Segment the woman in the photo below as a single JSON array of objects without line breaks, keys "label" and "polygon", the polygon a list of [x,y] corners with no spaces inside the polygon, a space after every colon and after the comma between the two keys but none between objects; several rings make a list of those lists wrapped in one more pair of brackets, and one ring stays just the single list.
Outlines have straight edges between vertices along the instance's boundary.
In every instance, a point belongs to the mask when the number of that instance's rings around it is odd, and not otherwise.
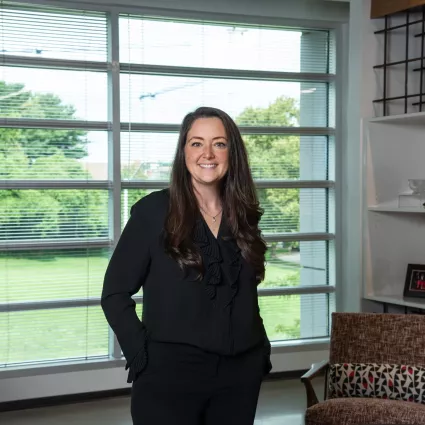
[{"label": "woman", "polygon": [[[253,425],[261,381],[270,370],[270,345],[259,313],[257,286],[263,278],[266,246],[260,235],[258,225],[261,214],[245,148],[237,126],[227,114],[218,109],[203,107],[183,118],[169,189],[152,193],[138,201],[131,209],[131,215],[111,259],[105,276],[102,299],[104,313],[120,344],[127,362],[128,382],[133,382],[131,412],[134,425]],[[138,319],[132,298],[143,286],[143,320]]]}]

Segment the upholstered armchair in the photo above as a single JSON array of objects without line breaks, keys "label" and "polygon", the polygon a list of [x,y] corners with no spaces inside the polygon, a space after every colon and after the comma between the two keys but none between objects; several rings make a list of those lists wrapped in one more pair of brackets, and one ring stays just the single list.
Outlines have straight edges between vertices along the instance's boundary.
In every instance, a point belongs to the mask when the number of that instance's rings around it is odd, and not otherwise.
[{"label": "upholstered armchair", "polygon": [[[332,323],[329,360],[314,365],[301,379],[305,386],[307,395],[307,408],[305,416],[305,425],[425,425],[425,316],[408,314],[404,315],[365,313],[333,313]],[[324,401],[319,401],[312,384],[313,378],[325,375]]]}]

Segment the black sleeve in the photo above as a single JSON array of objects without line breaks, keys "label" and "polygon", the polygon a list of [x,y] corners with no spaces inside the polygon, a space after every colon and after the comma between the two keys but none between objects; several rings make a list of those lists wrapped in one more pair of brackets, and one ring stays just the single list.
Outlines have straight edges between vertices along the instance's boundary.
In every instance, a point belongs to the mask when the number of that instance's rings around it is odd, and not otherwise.
[{"label": "black sleeve", "polygon": [[262,317],[261,317],[259,305],[258,306],[258,311],[261,319],[262,325],[263,340],[264,364],[264,375],[266,375],[270,372],[272,368],[271,357],[271,344],[266,331]]},{"label": "black sleeve", "polygon": [[271,357],[271,344],[266,332],[265,328],[263,323],[263,329],[264,343],[263,343],[265,359],[265,364],[264,375],[266,375],[270,372],[272,368]]},{"label": "black sleeve", "polygon": [[[101,301],[101,305],[107,320],[118,340],[127,362],[126,369],[134,362],[139,364],[138,369],[140,369],[146,361],[145,357],[146,341],[146,329],[138,317],[135,308],[136,304],[132,298],[141,288],[148,273],[151,259],[149,245],[151,228],[149,230],[148,216],[142,204],[134,204],[131,210],[129,220],[124,229],[108,265],[104,279]],[[135,377],[129,376],[129,383]]]}]

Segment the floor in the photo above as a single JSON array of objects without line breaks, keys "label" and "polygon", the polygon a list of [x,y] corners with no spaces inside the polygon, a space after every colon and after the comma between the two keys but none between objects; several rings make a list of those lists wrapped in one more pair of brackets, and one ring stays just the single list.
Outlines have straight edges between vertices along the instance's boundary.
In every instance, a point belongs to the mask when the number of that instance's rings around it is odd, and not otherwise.
[{"label": "floor", "polygon": [[[131,420],[129,414],[129,397],[121,397],[120,398],[108,399],[98,401],[29,410],[0,413],[0,424],[9,425],[131,425]],[[306,400],[304,388],[299,380],[266,381],[263,385],[257,410],[255,425],[303,425],[303,414],[305,410]],[[317,379],[316,390],[319,398],[323,388],[323,380]]]}]

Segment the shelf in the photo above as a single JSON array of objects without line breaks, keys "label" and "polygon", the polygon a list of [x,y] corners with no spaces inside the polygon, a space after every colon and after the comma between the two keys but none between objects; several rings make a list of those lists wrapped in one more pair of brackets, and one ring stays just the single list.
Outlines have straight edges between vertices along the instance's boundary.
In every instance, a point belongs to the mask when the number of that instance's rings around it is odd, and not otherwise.
[{"label": "shelf", "polygon": [[401,306],[421,309],[425,309],[425,297],[423,301],[414,299],[406,299],[401,296],[395,295],[387,296],[367,295],[362,298],[367,300],[389,304],[397,305]]},{"label": "shelf", "polygon": [[425,126],[425,112],[420,112],[418,113],[414,113],[379,117],[369,119],[369,123],[386,123],[390,124],[409,125],[421,125]]},{"label": "shelf", "polygon": [[399,213],[414,213],[425,214],[425,208],[413,207],[397,207],[377,206],[372,206],[374,207],[369,207],[368,210],[374,212],[380,212]]}]

